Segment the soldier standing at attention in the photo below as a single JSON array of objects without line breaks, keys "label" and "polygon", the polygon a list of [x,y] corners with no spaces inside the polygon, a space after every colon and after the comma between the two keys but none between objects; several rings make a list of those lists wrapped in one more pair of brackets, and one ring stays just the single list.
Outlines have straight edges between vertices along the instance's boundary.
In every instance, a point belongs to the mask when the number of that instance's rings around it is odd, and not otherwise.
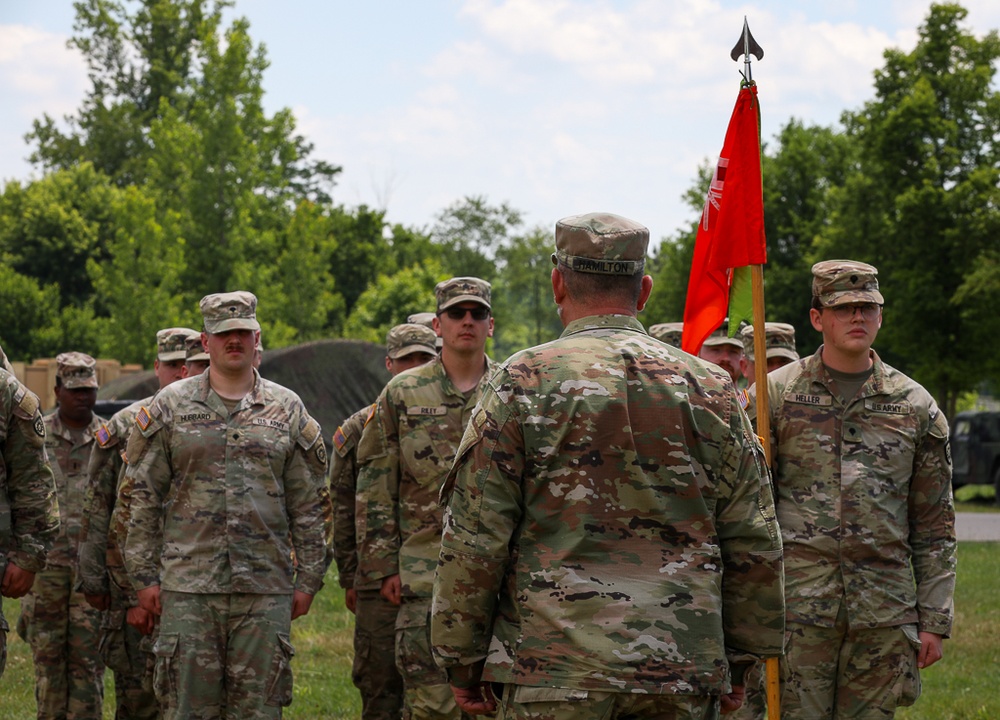
[{"label": "soldier standing at attention", "polygon": [[359,508],[356,520],[359,549],[358,583],[380,582],[382,596],[399,607],[396,623],[396,662],[404,681],[405,715],[410,720],[460,718],[461,714],[449,689],[445,672],[436,666],[430,650],[429,627],[431,588],[440,546],[444,510],[438,504],[438,494],[450,468],[473,409],[484,388],[493,364],[485,353],[486,340],[493,334],[489,283],[474,277],[455,277],[436,286],[437,311],[434,326],[443,343],[441,354],[431,362],[394,377],[378,397],[375,414],[366,426],[357,454],[363,463],[359,478]]},{"label": "soldier standing at attention", "polygon": [[[58,530],[59,520],[55,482],[45,454],[45,429],[38,398],[6,370],[0,368],[0,597],[21,598],[31,589],[37,575],[45,566],[47,553]],[[6,660],[6,640],[9,627],[3,614],[0,600],[0,677],[4,672]]]},{"label": "soldier standing at attention", "polygon": [[[88,484],[85,505],[87,509],[79,555],[80,565],[78,586],[91,606],[104,611],[100,644],[102,661],[114,674],[117,719],[157,719],[159,712],[153,689],[151,639],[156,618],[141,607],[125,570],[118,536],[111,529],[111,517],[116,505],[125,462],[125,447],[137,413],[152,400],[151,396],[138,401],[119,411],[98,429],[88,468]],[[157,356],[154,362],[154,373],[161,389],[181,378],[185,367],[186,345],[192,337],[200,341],[200,333],[189,328],[167,328],[156,333]]]},{"label": "soldier standing at attention", "polygon": [[45,569],[37,574],[34,585],[24,600],[18,626],[21,636],[31,644],[36,680],[37,717],[41,720],[54,720],[70,718],[100,718],[102,713],[104,667],[98,651],[101,613],[86,602],[82,593],[77,590],[78,558],[87,482],[87,468],[96,433],[103,421],[93,414],[98,388],[95,359],[83,353],[69,352],[58,355],[55,388],[57,410],[45,417],[46,453],[51,460],[58,496],[60,523],[59,533],[49,553]]},{"label": "soldier standing at attention", "polygon": [[462,443],[444,494],[451,492],[433,596],[432,639],[436,659],[445,666],[458,704],[470,713],[493,710],[491,683],[503,684],[501,719],[715,718],[740,703],[742,674],[761,657],[780,654],[783,634],[781,546],[761,448],[737,402],[731,378],[720,369],[649,337],[636,317],[649,297],[653,281],[643,270],[649,230],[625,217],[601,213],[564,218],[556,226],[551,284],[565,330],[558,340],[514,354],[492,375]]},{"label": "soldier standing at attention", "polygon": [[277,718],[292,699],[290,622],[308,611],[329,563],[328,545],[332,510],[325,482],[326,453],[318,423],[310,417],[298,396],[280,385],[261,378],[252,366],[259,327],[255,314],[257,298],[249,292],[207,295],[201,302],[210,367],[205,373],[169,385],[138,413],[127,447],[126,483],[132,482],[131,513],[125,545],[125,563],[142,608],[160,617],[159,636],[154,646],[156,693],[166,720],[224,716],[244,719]]},{"label": "soldier standing at attention", "polygon": [[[897,706],[911,705],[920,693],[919,671],[942,657],[942,639],[948,636],[952,625],[956,543],[947,421],[927,390],[881,360],[872,347],[882,322],[882,299],[873,265],[846,260],[830,260],[813,265],[811,324],[823,337],[823,345],[812,355],[768,374],[768,414],[774,441],[774,483],[784,547],[787,641],[781,664],[781,717],[788,720],[826,718],[892,718]],[[762,410],[750,405],[760,423]]]},{"label": "soldier standing at attention", "polygon": [[[350,416],[333,435],[334,452],[330,465],[330,482],[334,511],[334,559],[337,565],[340,585],[345,589],[345,605],[355,616],[353,682],[362,695],[362,720],[399,720],[403,705],[403,681],[395,666],[395,623],[398,608],[380,595],[380,581],[366,585],[355,581],[357,555],[355,513],[358,469],[357,445],[367,420],[374,415],[374,403]],[[403,324],[392,328],[387,335],[385,366],[392,376],[431,361],[437,356],[435,332],[421,325]]]},{"label": "soldier standing at attention", "polygon": [[[727,317],[720,326],[706,338],[698,354],[699,357],[717,365],[725,370],[737,385],[744,381],[744,377],[741,372],[741,365],[744,355],[744,345],[739,336],[729,338],[729,320]],[[752,383],[752,378],[746,380]]]}]

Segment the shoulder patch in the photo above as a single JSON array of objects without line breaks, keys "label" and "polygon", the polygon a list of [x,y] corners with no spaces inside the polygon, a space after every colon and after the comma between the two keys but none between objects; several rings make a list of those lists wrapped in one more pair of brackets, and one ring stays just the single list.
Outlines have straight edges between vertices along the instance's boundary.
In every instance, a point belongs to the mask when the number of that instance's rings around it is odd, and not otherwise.
[{"label": "shoulder patch", "polygon": [[363,426],[367,427],[368,424],[375,416],[378,405],[377,401],[371,405]]},{"label": "shoulder patch", "polygon": [[749,405],[750,401],[749,393],[746,389],[742,389],[736,393],[738,401],[742,409],[746,410]]},{"label": "shoulder patch", "polygon": [[332,437],[332,442],[334,446],[338,451],[342,450],[348,439],[343,430],[343,426],[339,426]]},{"label": "shoulder patch", "polygon": [[313,418],[306,416],[307,420],[306,426],[301,429],[298,442],[306,450],[312,448],[321,434],[321,429],[319,423]]},{"label": "shoulder patch", "polygon": [[106,423],[102,423],[100,427],[95,434],[96,439],[101,448],[106,448],[112,445],[117,438],[115,432]]},{"label": "shoulder patch", "polygon": [[152,422],[152,418],[146,406],[142,406],[136,416],[136,423],[143,431],[147,430]]}]

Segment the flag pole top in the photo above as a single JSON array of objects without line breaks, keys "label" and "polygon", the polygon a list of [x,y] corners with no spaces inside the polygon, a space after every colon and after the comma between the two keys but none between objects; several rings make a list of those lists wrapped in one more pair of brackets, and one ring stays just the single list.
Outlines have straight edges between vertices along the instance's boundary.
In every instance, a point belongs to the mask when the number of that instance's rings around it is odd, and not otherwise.
[{"label": "flag pole top", "polygon": [[751,34],[746,16],[745,15],[742,35],[731,52],[731,56],[734,61],[739,61],[740,55],[744,56],[745,71],[744,74],[744,84],[752,84],[751,61],[751,55],[755,56],[758,61],[762,60],[764,54],[762,49]]}]

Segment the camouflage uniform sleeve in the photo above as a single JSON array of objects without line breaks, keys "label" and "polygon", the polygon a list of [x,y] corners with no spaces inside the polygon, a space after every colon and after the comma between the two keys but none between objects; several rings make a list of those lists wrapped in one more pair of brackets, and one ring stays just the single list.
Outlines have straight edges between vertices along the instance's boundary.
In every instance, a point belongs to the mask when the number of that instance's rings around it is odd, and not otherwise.
[{"label": "camouflage uniform sleeve", "polygon": [[356,526],[356,535],[358,550],[358,563],[356,582],[366,583],[378,581],[399,573],[400,534],[398,521],[400,466],[397,412],[386,387],[380,395],[374,415],[365,426],[357,453],[363,460],[358,479]]},{"label": "camouflage uniform sleeve", "polygon": [[3,447],[4,461],[7,475],[6,488],[10,510],[10,525],[13,543],[6,558],[25,571],[38,572],[44,568],[47,553],[58,530],[59,517],[54,478],[45,453],[45,432],[38,399],[20,383],[11,384],[8,388],[13,406],[8,420],[7,437]]},{"label": "camouflage uniform sleeve", "polygon": [[953,601],[956,578],[956,553],[955,514],[951,485],[952,469],[949,444],[949,427],[943,413],[932,403],[930,409],[930,426],[927,434],[917,449],[909,493],[910,540],[913,570],[917,588],[917,608],[919,616],[919,630],[946,636],[950,635],[954,611]]},{"label": "camouflage uniform sleeve", "polygon": [[724,566],[722,615],[727,649],[732,664],[745,663],[745,654],[757,656],[777,656],[782,653],[784,634],[784,599],[782,546],[771,487],[762,448],[744,412],[733,396],[730,401],[729,439],[723,446],[722,463],[717,476],[720,493],[716,519]]},{"label": "camouflage uniform sleeve", "polygon": [[357,568],[357,547],[355,531],[355,511],[357,480],[356,444],[353,438],[347,437],[342,426],[333,436],[333,445],[334,451],[330,459],[329,478],[330,491],[333,504],[333,557],[337,567],[340,587],[353,589],[355,582],[355,575]]},{"label": "camouflage uniform sleeve", "polygon": [[[108,539],[108,553],[124,559],[124,549],[128,534],[129,522],[131,515],[131,505],[134,477],[126,473],[123,467],[121,481],[119,485],[113,511],[110,517]],[[127,572],[124,562],[108,564],[108,575],[117,590],[116,599],[123,607],[133,607],[138,605],[138,599],[134,588]]]},{"label": "camouflage uniform sleeve", "polygon": [[125,477],[132,487],[131,510],[124,547],[126,568],[136,590],[142,590],[160,583],[160,558],[163,547],[163,508],[172,479],[166,436],[154,401],[151,411],[151,420],[145,429],[136,424],[131,431],[127,445],[126,455],[129,461],[126,467]]},{"label": "camouflage uniform sleeve", "polygon": [[319,424],[303,411],[297,441],[284,468],[284,485],[292,542],[297,562],[295,588],[313,596],[323,587],[323,578],[331,560],[328,547],[332,538],[332,504],[326,482],[327,458]]},{"label": "camouflage uniform sleeve", "polygon": [[458,687],[469,687],[479,682],[493,633],[493,620],[497,599],[510,558],[509,544],[521,515],[521,481],[524,468],[524,441],[520,426],[509,407],[500,400],[493,388],[488,387],[474,412],[459,449],[457,458],[446,484],[451,493],[446,514],[439,564],[435,574],[431,618],[431,636],[432,650],[438,665],[447,669],[450,682]]},{"label": "camouflage uniform sleeve", "polygon": [[102,447],[99,441],[94,444],[88,466],[88,483],[84,501],[84,524],[79,552],[79,572],[78,589],[86,594],[101,595],[110,593],[107,578],[107,540],[111,513],[115,500],[118,450],[117,446]]}]

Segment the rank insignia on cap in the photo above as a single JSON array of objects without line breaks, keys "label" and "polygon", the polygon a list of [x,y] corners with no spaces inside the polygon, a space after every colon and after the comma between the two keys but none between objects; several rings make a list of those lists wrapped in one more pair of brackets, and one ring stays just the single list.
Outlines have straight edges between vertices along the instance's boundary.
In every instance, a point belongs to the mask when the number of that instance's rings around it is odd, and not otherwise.
[{"label": "rank insignia on cap", "polygon": [[106,424],[102,424],[96,434],[96,439],[102,448],[106,446],[111,439],[112,435]]},{"label": "rank insignia on cap", "polygon": [[344,445],[347,441],[347,436],[343,431],[342,427],[338,427],[333,436],[332,441],[334,445],[338,451],[343,448]]},{"label": "rank insignia on cap", "polygon": [[144,431],[148,428],[152,421],[152,419],[147,408],[143,405],[136,416],[136,424]]}]

